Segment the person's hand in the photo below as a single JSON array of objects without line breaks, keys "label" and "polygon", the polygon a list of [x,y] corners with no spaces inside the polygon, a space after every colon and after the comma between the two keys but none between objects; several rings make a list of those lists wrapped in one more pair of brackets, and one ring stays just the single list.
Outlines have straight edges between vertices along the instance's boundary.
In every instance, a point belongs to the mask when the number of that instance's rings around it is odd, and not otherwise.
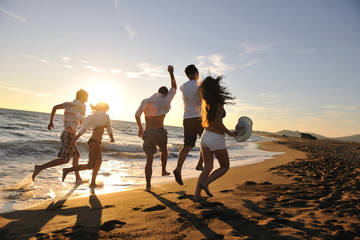
[{"label": "person's hand", "polygon": [[231,132],[227,135],[234,137],[237,136],[237,132],[235,131],[229,131]]},{"label": "person's hand", "polygon": [[52,131],[52,129],[54,129],[53,121],[52,123],[51,121],[48,125],[48,130]]},{"label": "person's hand", "polygon": [[139,129],[138,132],[139,139],[140,138],[142,138],[144,134],[144,130],[143,129]]},{"label": "person's hand", "polygon": [[168,71],[171,75],[172,73],[173,75],[174,69],[172,65],[168,65]]}]

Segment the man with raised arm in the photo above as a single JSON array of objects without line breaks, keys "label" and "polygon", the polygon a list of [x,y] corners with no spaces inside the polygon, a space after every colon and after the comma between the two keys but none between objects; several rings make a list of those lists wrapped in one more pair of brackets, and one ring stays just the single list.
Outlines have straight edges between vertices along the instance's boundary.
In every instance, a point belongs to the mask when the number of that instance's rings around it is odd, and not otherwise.
[{"label": "man with raised arm", "polygon": [[[157,145],[161,153],[160,156],[162,167],[162,176],[168,176],[170,173],[166,171],[166,167],[168,155],[167,146],[167,131],[164,127],[164,119],[171,107],[171,103],[176,93],[177,86],[173,72],[174,72],[173,66],[169,65],[168,70],[171,82],[171,87],[169,91],[165,86],[160,87],[157,93],[153,94],[151,97],[144,99],[135,114],[135,118],[138,125],[138,136],[143,139],[143,149],[146,155],[145,175],[146,181],[146,185],[145,190],[150,192],[151,186],[152,166],[154,154],[157,152]],[[141,121],[141,115],[144,111],[146,125],[144,131]]]}]

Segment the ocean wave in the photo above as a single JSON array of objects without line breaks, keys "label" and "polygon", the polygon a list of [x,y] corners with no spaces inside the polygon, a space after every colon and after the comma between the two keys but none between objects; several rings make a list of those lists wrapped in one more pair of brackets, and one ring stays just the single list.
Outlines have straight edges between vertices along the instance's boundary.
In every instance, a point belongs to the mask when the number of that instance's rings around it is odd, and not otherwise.
[{"label": "ocean wave", "polygon": [[0,129],[9,130],[18,130],[21,129],[15,126],[0,126]]},{"label": "ocean wave", "polygon": [[[4,160],[26,156],[26,157],[40,155],[51,155],[56,156],[61,146],[60,140],[35,140],[19,141],[0,142],[0,157]],[[111,143],[103,141],[101,147],[103,152],[109,154],[116,156],[130,158],[144,158],[143,144],[141,140],[139,143],[121,143],[119,142]],[[168,144],[168,149],[169,153],[178,153],[183,145],[181,144]],[[87,142],[79,142],[78,140],[77,145],[79,148],[80,152],[88,152],[88,146]],[[201,149],[199,147],[195,147],[191,150],[195,151],[199,151]]]},{"label": "ocean wave", "polygon": [[29,156],[39,154],[53,154],[59,151],[60,143],[59,141],[51,140],[29,140],[27,141],[16,141],[4,142],[0,143],[0,152],[1,152],[0,156],[2,157],[6,157],[7,159],[11,159],[12,157],[23,156]]},{"label": "ocean wave", "polygon": [[118,153],[114,153],[110,155],[118,157],[123,157],[133,159],[145,159],[146,157],[144,153],[144,152],[139,153],[123,152],[116,152]]},{"label": "ocean wave", "polygon": [[34,188],[32,178],[32,174],[29,175],[24,178],[24,179],[12,186],[8,186],[3,188],[0,188],[0,191],[4,192],[5,191],[27,191],[34,190]]},{"label": "ocean wave", "polygon": [[130,143],[131,144],[125,143],[112,143],[104,142],[102,143],[103,149],[103,151],[112,151],[121,152],[136,153],[143,152],[142,144],[138,143],[140,144]]},{"label": "ocean wave", "polygon": [[[118,155],[127,156],[129,156],[129,158],[134,158],[140,154],[144,154],[143,145],[142,143],[113,143],[103,142],[102,145],[102,150],[105,152],[117,152]],[[181,144],[168,144],[168,151],[171,152],[179,152],[179,151],[183,145]],[[198,151],[201,149],[198,147],[194,147],[193,150]]]}]

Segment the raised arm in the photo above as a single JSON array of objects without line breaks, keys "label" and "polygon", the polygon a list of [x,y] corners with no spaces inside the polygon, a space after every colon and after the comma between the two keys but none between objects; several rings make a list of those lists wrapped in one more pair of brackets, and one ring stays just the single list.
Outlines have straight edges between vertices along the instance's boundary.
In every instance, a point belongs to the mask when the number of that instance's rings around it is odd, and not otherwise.
[{"label": "raised arm", "polygon": [[58,109],[63,109],[65,108],[64,103],[63,104],[55,105],[52,110],[50,118],[50,121],[48,125],[48,130],[52,131],[52,129],[54,129],[53,121],[54,119],[55,114]]},{"label": "raised arm", "polygon": [[171,83],[171,87],[175,89],[177,89],[177,86],[175,78],[173,73],[174,71],[174,69],[172,65],[169,65],[168,67],[168,71],[170,75]]}]

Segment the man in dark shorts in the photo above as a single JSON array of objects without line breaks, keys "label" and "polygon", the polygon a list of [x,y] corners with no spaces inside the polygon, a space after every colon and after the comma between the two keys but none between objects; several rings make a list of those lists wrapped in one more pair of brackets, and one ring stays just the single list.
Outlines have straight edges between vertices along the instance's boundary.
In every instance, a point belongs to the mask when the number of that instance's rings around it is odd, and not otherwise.
[{"label": "man in dark shorts", "polygon": [[[160,156],[162,167],[162,176],[168,176],[170,173],[166,171],[166,167],[168,155],[167,146],[167,131],[164,127],[164,119],[171,107],[171,103],[176,93],[177,86],[173,72],[173,68],[170,64],[168,67],[168,71],[170,75],[171,83],[170,91],[164,86],[159,89],[157,93],[153,94],[150,98],[144,99],[135,114],[135,118],[138,125],[138,136],[144,140],[143,149],[146,155],[145,175],[146,181],[145,191],[150,191],[151,187],[152,165],[153,161],[153,156],[157,151],[157,147],[158,145],[161,153]],[[146,125],[144,130],[141,121],[141,115],[144,111]]]},{"label": "man in dark shorts", "polygon": [[[193,65],[190,65],[185,68],[185,72],[189,80],[183,84],[180,88],[183,94],[184,110],[184,118],[183,122],[184,132],[184,145],[179,152],[177,166],[173,172],[177,183],[183,185],[181,174],[182,167],[187,156],[190,151],[195,145],[197,138],[197,136],[201,137],[203,131],[201,115],[201,98],[198,90],[200,85],[199,78],[199,73],[197,68]],[[203,160],[202,157],[202,153],[200,152],[199,160],[196,169],[201,171],[203,168],[202,164]]]}]

